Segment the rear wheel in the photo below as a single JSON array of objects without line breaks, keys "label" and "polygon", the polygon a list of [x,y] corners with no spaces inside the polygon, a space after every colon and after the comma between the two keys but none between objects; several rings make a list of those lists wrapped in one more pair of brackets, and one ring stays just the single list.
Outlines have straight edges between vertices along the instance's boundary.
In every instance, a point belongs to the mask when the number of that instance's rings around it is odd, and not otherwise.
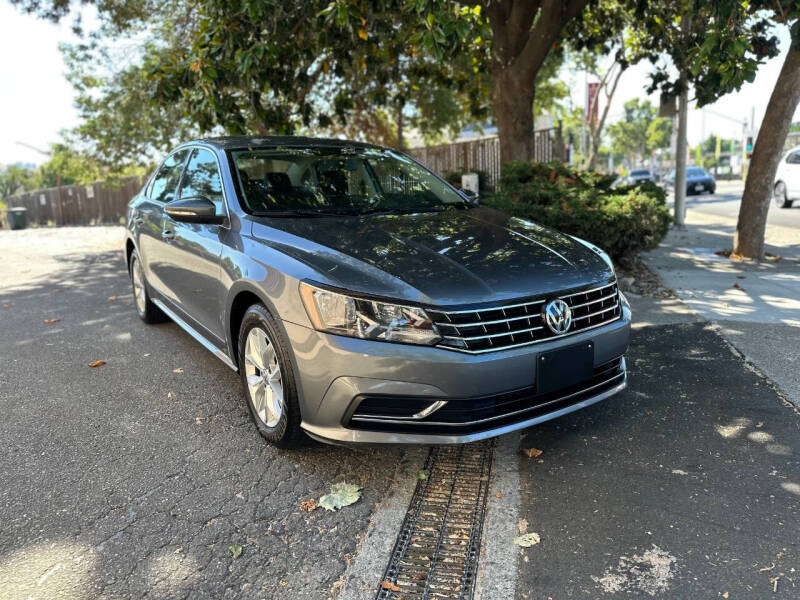
[{"label": "rear wheel", "polygon": [[250,307],[243,317],[238,339],[238,364],[250,413],[260,434],[274,445],[285,448],[299,446],[305,441],[306,437],[300,426],[301,418],[296,386],[288,346],[275,320],[263,305],[257,304]]},{"label": "rear wheel", "polygon": [[780,208],[791,208],[792,204],[792,200],[789,200],[786,186],[784,182],[780,181],[775,184],[773,192],[773,197],[776,205]]},{"label": "rear wheel", "polygon": [[137,251],[133,250],[130,257],[129,268],[135,305],[138,315],[145,323],[152,324],[166,321],[166,316],[150,299],[140,259]]}]

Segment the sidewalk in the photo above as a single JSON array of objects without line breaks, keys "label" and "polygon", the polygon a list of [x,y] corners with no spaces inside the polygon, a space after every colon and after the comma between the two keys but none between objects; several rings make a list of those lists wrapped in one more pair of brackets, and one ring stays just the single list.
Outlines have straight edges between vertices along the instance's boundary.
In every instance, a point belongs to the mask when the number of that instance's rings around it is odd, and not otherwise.
[{"label": "sidewalk", "polygon": [[770,226],[767,233],[767,252],[782,258],[756,264],[731,260],[714,252],[731,249],[736,219],[688,210],[685,230],[673,229],[657,249],[643,256],[646,263],[678,297],[697,318],[714,323],[724,338],[742,353],[753,364],[779,386],[792,402],[800,406],[800,232],[794,228]]}]

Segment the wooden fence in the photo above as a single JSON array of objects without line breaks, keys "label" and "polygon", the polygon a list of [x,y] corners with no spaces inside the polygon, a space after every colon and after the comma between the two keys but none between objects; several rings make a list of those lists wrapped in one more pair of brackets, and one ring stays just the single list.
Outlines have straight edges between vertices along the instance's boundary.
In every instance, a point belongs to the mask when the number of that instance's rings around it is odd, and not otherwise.
[{"label": "wooden fence", "polygon": [[[443,175],[450,171],[483,171],[487,174],[489,187],[495,189],[499,181],[501,168],[499,139],[496,135],[477,139],[434,146],[421,147],[409,149],[408,153],[427,167],[438,174]],[[556,128],[534,131],[534,155],[531,159],[538,162],[548,162],[555,159],[561,159],[558,137]]]},{"label": "wooden fence", "polygon": [[23,207],[27,209],[27,220],[29,224],[40,225],[91,225],[105,223],[120,223],[125,215],[127,204],[139,191],[144,184],[147,176],[132,176],[122,180],[116,185],[100,182],[84,186],[71,185],[27,192],[12,196],[6,199],[8,208]]}]

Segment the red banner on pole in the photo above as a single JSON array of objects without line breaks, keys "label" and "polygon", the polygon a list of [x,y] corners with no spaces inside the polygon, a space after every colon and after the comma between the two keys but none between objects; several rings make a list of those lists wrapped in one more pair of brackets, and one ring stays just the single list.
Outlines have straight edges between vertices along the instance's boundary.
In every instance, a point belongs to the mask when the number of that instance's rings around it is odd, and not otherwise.
[{"label": "red banner on pole", "polygon": [[595,125],[598,121],[599,109],[598,111],[600,84],[599,82],[587,83],[587,95],[586,118],[586,122]]}]

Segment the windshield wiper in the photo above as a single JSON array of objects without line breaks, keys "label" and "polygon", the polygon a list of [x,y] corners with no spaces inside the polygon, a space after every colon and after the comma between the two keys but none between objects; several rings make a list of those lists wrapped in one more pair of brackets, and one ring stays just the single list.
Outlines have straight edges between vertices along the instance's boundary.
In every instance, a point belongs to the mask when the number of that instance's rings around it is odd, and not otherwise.
[{"label": "windshield wiper", "polygon": [[357,214],[350,211],[340,211],[336,212],[315,210],[311,209],[294,209],[290,210],[262,211],[251,212],[254,216],[269,217],[290,217],[313,218],[350,215]]},{"label": "windshield wiper", "polygon": [[389,208],[385,209],[377,208],[357,213],[359,216],[366,215],[395,215],[421,213],[438,213],[447,210],[443,207],[423,207],[419,208]]}]

